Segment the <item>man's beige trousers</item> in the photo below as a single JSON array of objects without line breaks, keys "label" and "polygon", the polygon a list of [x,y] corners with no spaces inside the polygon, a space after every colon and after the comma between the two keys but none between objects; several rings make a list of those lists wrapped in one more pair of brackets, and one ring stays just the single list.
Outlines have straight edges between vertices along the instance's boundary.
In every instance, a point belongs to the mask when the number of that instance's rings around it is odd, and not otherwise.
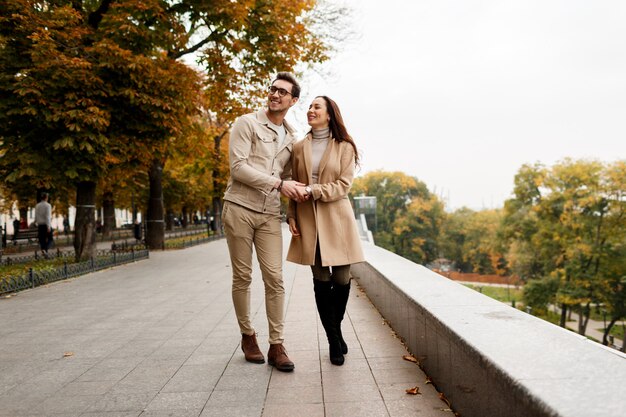
[{"label": "man's beige trousers", "polygon": [[252,260],[253,244],[256,251],[265,287],[265,303],[269,329],[269,344],[283,344],[284,314],[284,291],[282,275],[282,250],[283,246],[280,220],[281,216],[259,213],[225,200],[222,216],[233,272],[232,297],[241,333],[251,335],[255,333],[250,317],[250,286],[252,279]]}]

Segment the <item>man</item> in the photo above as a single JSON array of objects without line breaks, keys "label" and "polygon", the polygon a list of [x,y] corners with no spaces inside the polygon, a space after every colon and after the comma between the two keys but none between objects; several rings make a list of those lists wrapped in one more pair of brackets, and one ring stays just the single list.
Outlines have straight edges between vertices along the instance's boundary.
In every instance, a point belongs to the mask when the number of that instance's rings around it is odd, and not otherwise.
[{"label": "man", "polygon": [[301,88],[292,74],[282,72],[277,74],[268,91],[268,107],[239,117],[233,126],[230,136],[229,149],[230,175],[225,194],[222,216],[233,272],[232,297],[242,338],[241,346],[246,360],[255,363],[265,363],[264,357],[258,346],[250,315],[250,291],[253,244],[256,250],[265,288],[265,301],[269,330],[269,340],[268,363],[281,371],[290,372],[295,367],[283,347],[284,309],[284,291],[282,275],[282,236],[280,220],[280,194],[297,200],[305,198],[304,184],[291,180],[291,150],[295,140],[294,131],[284,120],[288,111],[298,100]]},{"label": "man", "polygon": [[16,245],[17,245],[17,240],[19,236],[19,232],[21,224],[19,219],[17,218],[19,217],[15,217],[12,224],[13,226],[14,233],[13,236],[13,244]]},{"label": "man", "polygon": [[51,205],[47,202],[48,198],[48,193],[42,193],[40,202],[35,207],[35,222],[38,228],[38,240],[43,254],[47,257],[49,245],[49,239],[51,232]]}]

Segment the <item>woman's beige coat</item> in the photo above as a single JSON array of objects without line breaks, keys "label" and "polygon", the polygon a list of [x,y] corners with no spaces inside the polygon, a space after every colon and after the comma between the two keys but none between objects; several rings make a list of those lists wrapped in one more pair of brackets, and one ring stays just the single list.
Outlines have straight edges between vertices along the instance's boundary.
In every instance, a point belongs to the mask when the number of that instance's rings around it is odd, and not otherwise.
[{"label": "woman's beige coat", "polygon": [[292,237],[287,257],[287,260],[298,264],[313,265],[315,261],[316,236],[319,240],[322,266],[331,266],[346,265],[364,261],[364,257],[353,210],[348,195],[353,180],[355,165],[355,156],[353,146],[347,142],[337,142],[331,138],[320,162],[318,184],[312,184],[311,149],[312,136],[310,132],[303,140],[294,144],[292,154],[292,175],[294,180],[311,185],[313,198],[303,203],[290,202],[287,218],[295,218],[301,237]]}]

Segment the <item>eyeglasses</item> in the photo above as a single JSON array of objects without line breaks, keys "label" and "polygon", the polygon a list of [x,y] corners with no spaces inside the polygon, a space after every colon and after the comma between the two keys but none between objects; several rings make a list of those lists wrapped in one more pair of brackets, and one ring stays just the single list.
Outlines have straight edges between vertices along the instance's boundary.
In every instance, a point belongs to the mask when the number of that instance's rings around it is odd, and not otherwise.
[{"label": "eyeglasses", "polygon": [[293,96],[294,95],[285,89],[281,88],[279,88],[274,86],[270,86],[268,90],[269,94],[272,95],[276,93],[277,92],[280,97],[283,97],[287,95],[288,94]]}]

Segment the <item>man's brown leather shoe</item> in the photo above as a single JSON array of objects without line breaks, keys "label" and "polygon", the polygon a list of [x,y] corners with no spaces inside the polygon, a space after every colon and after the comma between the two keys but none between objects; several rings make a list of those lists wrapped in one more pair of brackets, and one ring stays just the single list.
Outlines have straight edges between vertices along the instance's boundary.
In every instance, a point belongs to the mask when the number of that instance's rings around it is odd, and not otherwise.
[{"label": "man's brown leather shoe", "polygon": [[285,348],[282,344],[271,344],[268,353],[268,363],[273,366],[280,371],[286,372],[290,372],[294,370],[295,366],[293,362],[288,358]]},{"label": "man's brown leather shoe", "polygon": [[255,334],[251,335],[242,334],[241,347],[244,353],[246,361],[256,363],[264,363],[265,361],[264,357],[258,346]]}]

